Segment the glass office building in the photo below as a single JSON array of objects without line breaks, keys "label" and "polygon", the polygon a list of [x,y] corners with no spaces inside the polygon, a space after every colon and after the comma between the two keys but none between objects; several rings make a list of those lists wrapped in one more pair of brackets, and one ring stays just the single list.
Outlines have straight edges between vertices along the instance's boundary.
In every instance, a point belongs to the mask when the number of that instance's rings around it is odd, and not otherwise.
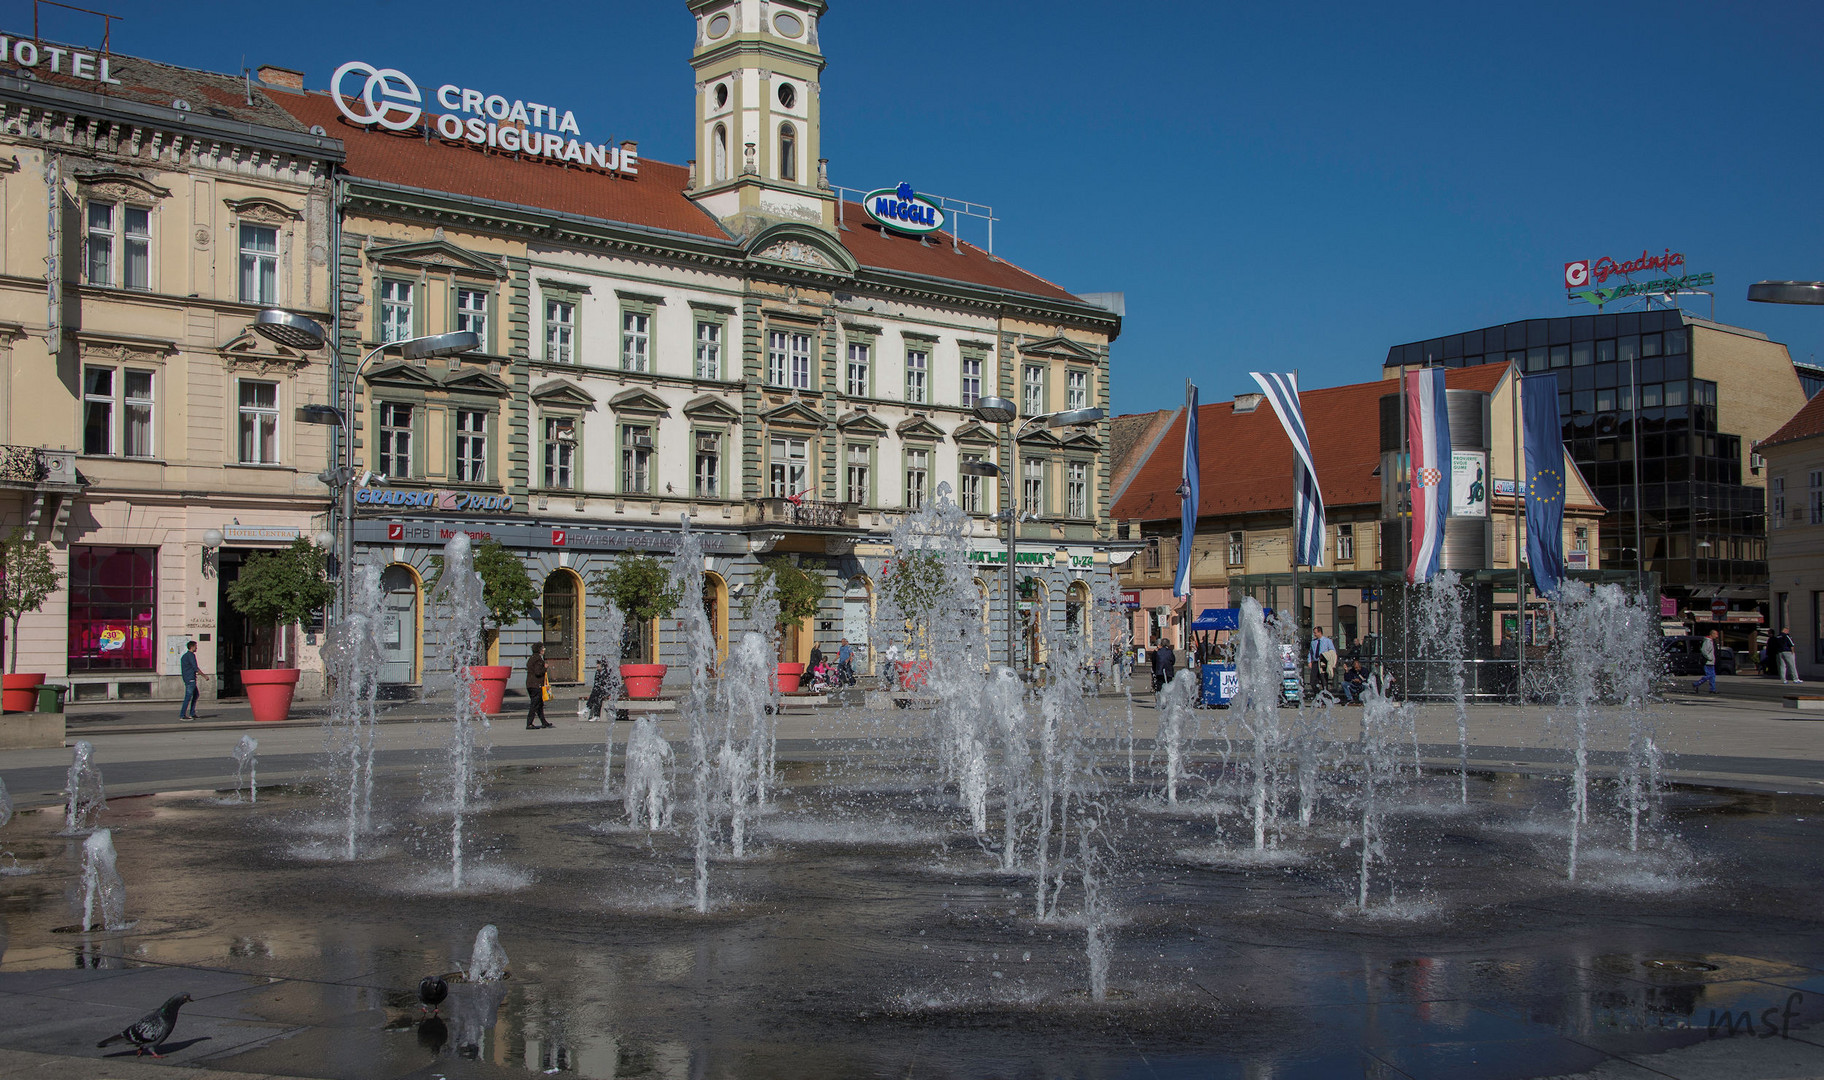
[{"label": "glass office building", "polygon": [[1511,363],[1528,375],[1557,377],[1564,444],[1608,513],[1600,531],[1600,565],[1606,569],[1637,569],[1636,510],[1646,569],[1659,574],[1667,594],[1685,600],[1722,597],[1751,604],[1767,599],[1765,491],[1744,448],[1771,432],[1720,431],[1718,421],[1719,377],[1728,381],[1723,393],[1755,393],[1743,376],[1732,377],[1702,361],[1707,338],[1718,331],[1757,342],[1760,351],[1785,349],[1760,335],[1718,326],[1675,309],[1528,320],[1392,347],[1386,366],[1440,364],[1450,367]]}]

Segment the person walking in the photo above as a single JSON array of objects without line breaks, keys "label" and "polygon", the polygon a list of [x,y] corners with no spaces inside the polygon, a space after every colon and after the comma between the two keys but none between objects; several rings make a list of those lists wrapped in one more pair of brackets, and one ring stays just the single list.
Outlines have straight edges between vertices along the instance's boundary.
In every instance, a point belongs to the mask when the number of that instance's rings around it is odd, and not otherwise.
[{"label": "person walking", "polygon": [[1769,644],[1769,650],[1774,654],[1775,662],[1783,684],[1788,682],[1796,684],[1803,681],[1798,674],[1796,662],[1796,648],[1787,626],[1782,626],[1778,634],[1774,635]]},{"label": "person walking", "polygon": [[1168,684],[1173,680],[1176,661],[1175,651],[1169,641],[1161,640],[1155,654],[1155,665],[1159,673],[1158,679],[1161,685]]},{"label": "person walking", "polygon": [[180,707],[179,721],[193,721],[197,718],[195,710],[199,697],[198,680],[210,678],[200,672],[197,657],[197,641],[187,641],[186,650],[180,661],[180,672],[184,687],[184,697]]},{"label": "person walking", "polygon": [[1700,651],[1703,667],[1703,674],[1694,684],[1693,693],[1701,692],[1702,687],[1707,681],[1713,695],[1717,694],[1716,675],[1717,651],[1716,645],[1719,635],[1718,631],[1712,631],[1702,638],[1700,644]]},{"label": "person walking", "polygon": [[854,649],[846,637],[841,640],[837,656],[838,682],[840,686],[847,686],[854,685],[855,681],[853,666],[854,656]]},{"label": "person walking", "polygon": [[1336,650],[1333,640],[1326,636],[1321,626],[1314,626],[1309,655],[1311,678],[1314,686],[1320,689],[1327,689],[1330,684],[1336,658]]},{"label": "person walking", "polygon": [[[527,682],[526,686],[530,703],[527,718],[527,730],[554,727],[545,717],[545,703],[548,691],[547,664],[544,658],[544,642],[535,642],[526,665]],[[539,721],[535,725],[534,716]]]}]

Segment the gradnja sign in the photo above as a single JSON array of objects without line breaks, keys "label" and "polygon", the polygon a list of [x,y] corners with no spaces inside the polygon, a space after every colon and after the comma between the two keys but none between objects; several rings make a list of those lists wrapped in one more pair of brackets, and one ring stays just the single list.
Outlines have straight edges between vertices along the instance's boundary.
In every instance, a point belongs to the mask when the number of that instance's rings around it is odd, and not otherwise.
[{"label": "gradnja sign", "polygon": [[[583,141],[573,112],[538,103],[512,99],[446,83],[434,92],[435,101],[448,111],[437,116],[432,127],[445,139],[631,175],[638,174],[637,151]],[[398,69],[378,68],[361,61],[348,61],[335,70],[329,86],[330,96],[343,116],[355,124],[402,132],[415,126],[424,115],[424,96],[415,81]],[[356,92],[345,96],[347,88]]]}]

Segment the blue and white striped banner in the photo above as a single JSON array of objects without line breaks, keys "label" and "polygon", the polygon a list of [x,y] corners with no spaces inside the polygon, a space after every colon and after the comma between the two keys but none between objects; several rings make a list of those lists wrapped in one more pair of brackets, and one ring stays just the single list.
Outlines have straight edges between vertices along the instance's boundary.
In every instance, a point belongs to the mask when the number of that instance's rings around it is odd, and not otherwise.
[{"label": "blue and white striped banner", "polygon": [[1250,375],[1261,387],[1286,432],[1295,452],[1294,489],[1295,493],[1296,559],[1299,564],[1315,567],[1324,566],[1325,515],[1322,497],[1311,452],[1309,436],[1300,409],[1296,374],[1290,373],[1270,373],[1254,372]]},{"label": "blue and white striped banner", "polygon": [[1199,504],[1199,448],[1196,386],[1187,382],[1187,417],[1183,447],[1181,482],[1178,492],[1181,498],[1181,541],[1179,547],[1179,560],[1173,586],[1173,596],[1188,597],[1191,591],[1190,575],[1191,557]]}]

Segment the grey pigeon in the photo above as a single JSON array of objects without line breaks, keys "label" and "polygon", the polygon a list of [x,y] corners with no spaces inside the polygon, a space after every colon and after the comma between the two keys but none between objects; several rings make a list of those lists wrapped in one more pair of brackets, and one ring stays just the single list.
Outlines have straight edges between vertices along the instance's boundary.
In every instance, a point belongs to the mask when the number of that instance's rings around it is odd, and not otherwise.
[{"label": "grey pigeon", "polygon": [[183,1004],[193,1000],[189,993],[181,993],[168,999],[161,1006],[121,1032],[97,1043],[97,1048],[106,1047],[117,1042],[132,1042],[136,1047],[136,1057],[149,1051],[155,1058],[162,1057],[157,1048],[171,1035],[175,1027],[179,1010]]},{"label": "grey pigeon", "polygon": [[448,986],[446,980],[438,975],[428,975],[421,980],[418,987],[418,996],[423,1007],[435,1014],[439,1005],[445,1000],[448,994]]}]

